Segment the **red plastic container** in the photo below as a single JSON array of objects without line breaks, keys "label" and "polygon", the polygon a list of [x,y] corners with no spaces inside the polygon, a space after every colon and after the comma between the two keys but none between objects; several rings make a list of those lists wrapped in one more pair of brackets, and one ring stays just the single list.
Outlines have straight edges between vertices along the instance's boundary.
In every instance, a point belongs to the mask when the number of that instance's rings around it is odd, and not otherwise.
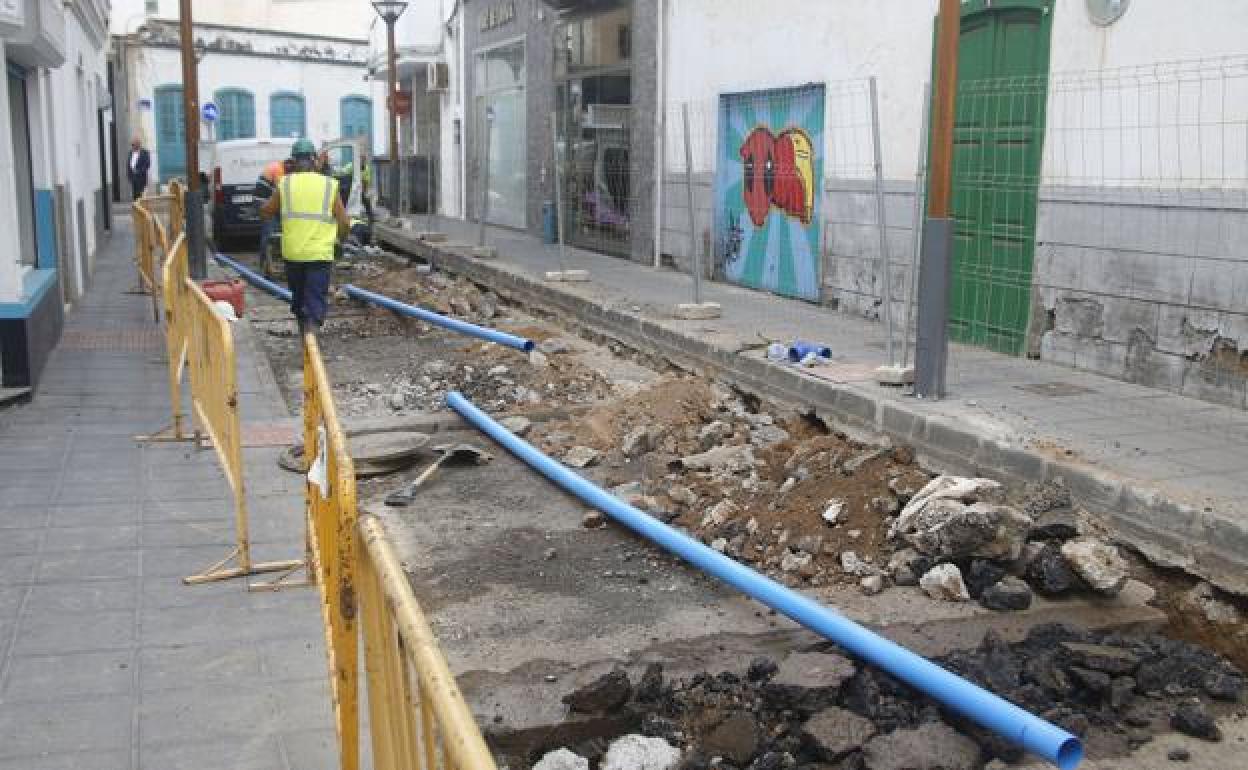
[{"label": "red plastic container", "polygon": [[245,283],[239,279],[221,281],[202,281],[200,285],[205,294],[213,301],[222,300],[230,303],[233,307],[237,317],[242,318],[244,314]]}]

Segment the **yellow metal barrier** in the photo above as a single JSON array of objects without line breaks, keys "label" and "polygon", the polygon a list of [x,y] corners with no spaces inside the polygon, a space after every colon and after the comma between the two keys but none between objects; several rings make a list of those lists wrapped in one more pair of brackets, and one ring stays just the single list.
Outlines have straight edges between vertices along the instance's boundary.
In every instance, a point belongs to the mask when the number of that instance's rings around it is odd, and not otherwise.
[{"label": "yellow metal barrier", "polygon": [[329,382],[315,335],[304,335],[304,444],[309,463],[307,491],[310,577],[319,585],[342,770],[359,770],[359,635],[363,634],[371,744],[374,770],[432,770],[448,766],[463,770],[495,770],[495,763],[453,677],[380,522],[370,515],[357,519],[355,478],[346,438],[338,422]]},{"label": "yellow metal barrier", "polygon": [[328,378],[315,336],[310,334],[303,337],[304,369],[304,456],[308,458],[307,509],[309,578],[319,586],[329,665],[330,682],[343,770],[357,770],[359,751],[358,637],[356,629],[356,594],[354,589],[356,494],[354,470],[345,436],[340,426]]},{"label": "yellow metal barrier", "polygon": [[179,234],[172,249],[166,249],[161,274],[161,288],[163,296],[168,379],[172,419],[168,430],[154,434],[136,437],[137,440],[151,442],[186,441],[195,440],[196,436],[188,435],[185,431],[181,383],[189,355],[189,327],[188,310],[190,303],[188,286],[189,278],[184,237]]},{"label": "yellow metal barrier", "polygon": [[[185,583],[194,584],[267,572],[292,571],[304,565],[303,560],[256,563],[251,562],[247,505],[245,494],[235,355],[232,330],[228,322],[218,314],[213,303],[185,273],[181,277],[183,291],[175,295],[172,309],[189,342],[188,359],[191,383],[191,404],[197,432],[206,433],[216,453],[234,497],[236,546],[226,557],[201,573],[184,578]],[[184,272],[186,261],[186,237],[180,235],[169,257]]]},{"label": "yellow metal barrier", "polygon": [[156,219],[142,202],[134,202],[132,206],[132,216],[134,228],[135,248],[135,258],[139,284],[137,293],[148,294],[151,298],[153,321],[159,322],[160,317],[156,270],[156,254],[158,250],[162,255],[167,247],[163,239],[163,230]]},{"label": "yellow metal barrier", "polygon": [[363,618],[373,764],[376,770],[432,770],[449,766],[462,770],[495,770],[496,764],[446,662],[436,638],[412,592],[408,579],[379,519],[370,515],[361,517],[358,592]]},{"label": "yellow metal barrier", "polygon": [[168,233],[171,241],[184,234],[185,226],[185,185],[179,180],[174,179],[169,186],[169,194],[170,202],[169,206]]}]

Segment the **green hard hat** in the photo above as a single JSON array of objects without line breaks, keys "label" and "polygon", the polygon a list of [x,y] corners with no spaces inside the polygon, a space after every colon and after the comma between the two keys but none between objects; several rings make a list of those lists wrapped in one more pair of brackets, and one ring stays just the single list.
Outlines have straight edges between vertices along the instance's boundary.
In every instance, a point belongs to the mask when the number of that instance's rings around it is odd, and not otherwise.
[{"label": "green hard hat", "polygon": [[293,145],[291,153],[291,157],[306,156],[312,156],[316,155],[316,149],[314,144],[308,139],[304,138],[300,138]]}]

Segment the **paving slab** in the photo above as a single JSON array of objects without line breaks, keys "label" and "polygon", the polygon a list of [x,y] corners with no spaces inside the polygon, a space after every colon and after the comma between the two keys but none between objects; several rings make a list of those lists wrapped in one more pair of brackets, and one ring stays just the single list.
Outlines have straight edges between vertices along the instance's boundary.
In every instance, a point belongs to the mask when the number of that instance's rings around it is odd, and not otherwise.
[{"label": "paving slab", "polygon": [[[60,346],[54,351],[31,402],[0,412],[0,577],[0,770],[240,770],[289,770],[337,763],[327,685],[323,635],[316,595],[309,587],[249,594],[240,580],[185,587],[180,579],[226,556],[233,544],[233,503],[215,454],[185,445],[138,445],[132,437],[167,425],[170,415],[161,346],[136,343],[154,339],[145,298],[121,294],[131,281],[133,241],[125,218],[116,219],[117,230],[101,243],[90,293],[69,313]],[[257,488],[274,494],[248,496],[251,515],[264,525],[265,543],[256,556],[278,551],[286,558],[303,554],[299,479],[265,483],[261,475],[279,473],[270,458],[257,471]],[[243,394],[243,411],[289,418],[275,385],[258,374],[254,344],[239,345],[239,365],[256,391]],[[298,707],[282,705],[280,684],[300,683]],[[294,752],[285,748],[286,735],[293,736]],[[276,650],[293,651],[278,662]],[[328,735],[328,745],[309,739]]]}]

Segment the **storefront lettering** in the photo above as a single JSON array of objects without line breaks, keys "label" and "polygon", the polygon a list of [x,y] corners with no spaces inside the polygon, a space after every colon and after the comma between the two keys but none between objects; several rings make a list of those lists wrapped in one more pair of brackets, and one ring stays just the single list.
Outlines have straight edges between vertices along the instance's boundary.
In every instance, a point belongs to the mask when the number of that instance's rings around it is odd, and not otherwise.
[{"label": "storefront lettering", "polygon": [[480,28],[483,33],[505,25],[515,20],[516,16],[516,9],[514,0],[508,0],[488,7],[482,12]]}]

